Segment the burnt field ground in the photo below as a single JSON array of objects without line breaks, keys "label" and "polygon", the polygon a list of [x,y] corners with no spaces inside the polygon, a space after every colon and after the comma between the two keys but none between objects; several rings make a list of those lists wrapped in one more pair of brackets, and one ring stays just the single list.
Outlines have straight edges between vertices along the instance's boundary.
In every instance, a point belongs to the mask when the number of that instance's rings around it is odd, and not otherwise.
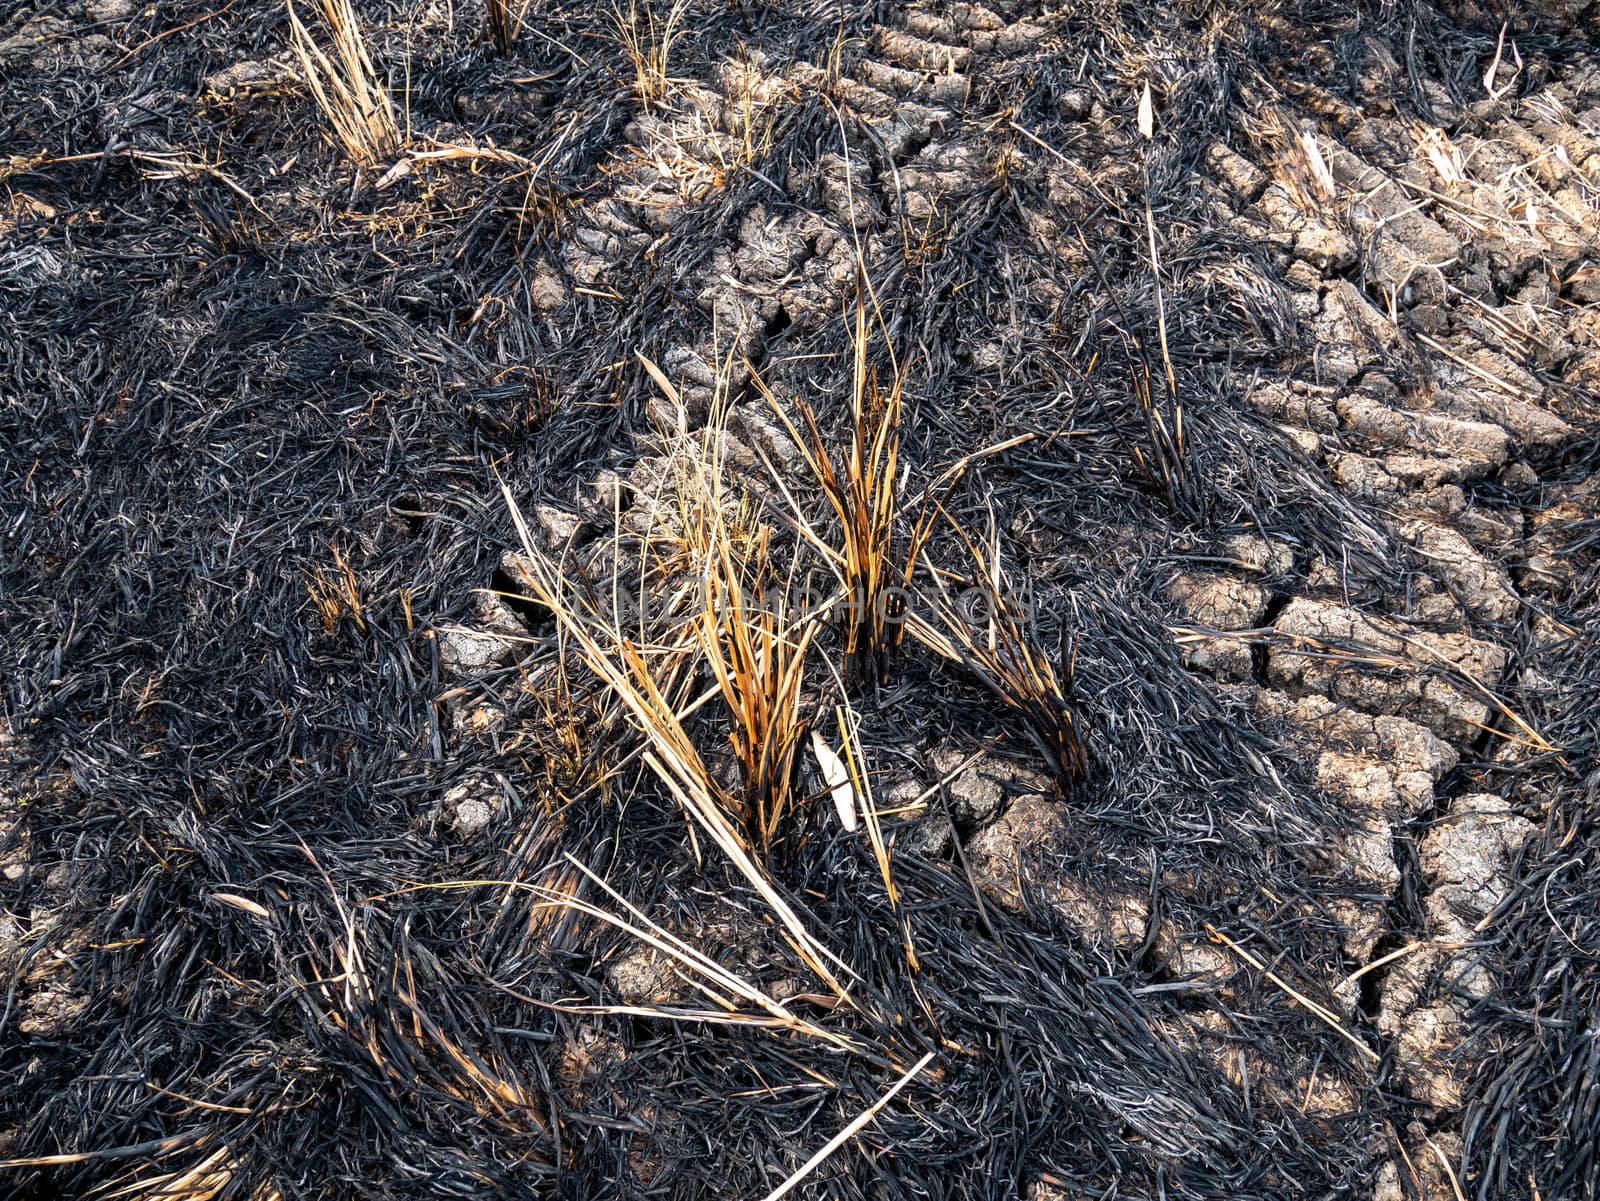
[{"label": "burnt field ground", "polygon": [[[1600,1197],[1600,771],[1597,752],[1600,312],[1600,10],[1576,0],[1498,10],[1470,3],[719,4],[431,3],[230,0],[10,2],[0,13],[0,1185],[5,1197],[252,1198],[884,1198],[1571,1199]],[[869,578],[910,595],[883,623],[736,598]]]}]

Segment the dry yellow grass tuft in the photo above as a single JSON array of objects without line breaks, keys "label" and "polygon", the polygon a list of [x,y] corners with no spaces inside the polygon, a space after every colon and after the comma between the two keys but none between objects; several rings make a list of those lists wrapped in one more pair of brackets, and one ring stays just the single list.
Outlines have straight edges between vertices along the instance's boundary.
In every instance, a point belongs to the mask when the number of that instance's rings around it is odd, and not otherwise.
[{"label": "dry yellow grass tuft", "polygon": [[800,448],[840,527],[838,547],[821,536],[774,472],[775,484],[788,496],[802,536],[823,555],[845,600],[845,659],[855,673],[884,678],[902,641],[906,599],[919,553],[932,527],[933,510],[925,505],[922,517],[906,531],[901,520],[899,462],[905,368],[893,362],[887,388],[867,361],[868,328],[866,303],[857,306],[854,327],[850,443],[842,455],[830,451],[811,406],[803,400],[795,402],[806,430],[803,436],[758,375],[752,380]]},{"label": "dry yellow grass tuft", "polygon": [[390,97],[373,64],[352,0],[318,0],[317,6],[333,43],[333,58],[320,47],[298,15],[293,0],[285,0],[290,23],[290,44],[300,62],[305,82],[332,127],[338,143],[352,160],[363,166],[377,166],[395,157],[403,143]]},{"label": "dry yellow grass tuft", "polygon": [[713,448],[680,485],[680,505],[696,578],[704,591],[697,608],[697,631],[700,650],[721,694],[731,724],[730,739],[739,767],[743,792],[741,813],[751,839],[762,859],[768,859],[779,842],[784,820],[794,804],[794,781],[798,754],[811,725],[801,700],[806,656],[819,627],[816,618],[795,612],[786,582],[775,574],[769,552],[770,529],[760,522],[748,497],[730,504],[722,485],[720,464]]},{"label": "dry yellow grass tuft", "polygon": [[359,630],[365,632],[364,603],[360,585],[352,567],[339,547],[334,544],[332,551],[332,567],[317,566],[307,575],[306,588],[311,600],[318,613],[325,631],[331,635],[337,627],[339,621],[347,612]]},{"label": "dry yellow grass tuft", "polygon": [[653,10],[647,5],[641,8],[637,0],[629,0],[627,10],[613,7],[613,20],[634,72],[633,86],[636,98],[646,111],[651,111],[666,98],[670,85],[668,66],[672,46],[682,32],[688,6],[686,0],[673,0],[664,18],[658,20]]},{"label": "dry yellow grass tuft", "polygon": [[[764,865],[793,806],[796,757],[808,728],[803,718],[801,686],[805,655],[814,633],[784,607],[752,603],[747,593],[770,579],[765,536],[726,507],[716,452],[704,451],[687,462],[680,446],[670,515],[678,527],[661,535],[673,570],[669,577],[641,566],[638,587],[656,590],[655,621],[633,633],[584,599],[561,565],[539,549],[508,490],[504,494],[523,544],[522,583],[554,616],[562,639],[616,699],[644,742],[641,759],[706,838],[723,853],[774,912],[789,944],[812,971],[842,999],[848,996],[841,977],[850,973],[808,930],[774,884]],[[718,697],[724,702],[741,777],[739,790],[730,789],[707,764],[684,724],[691,714]],[[709,691],[689,701],[683,690],[695,659],[704,662],[715,682]],[[713,424],[704,441],[714,447],[721,431]],[[651,553],[648,539],[641,561]]]}]

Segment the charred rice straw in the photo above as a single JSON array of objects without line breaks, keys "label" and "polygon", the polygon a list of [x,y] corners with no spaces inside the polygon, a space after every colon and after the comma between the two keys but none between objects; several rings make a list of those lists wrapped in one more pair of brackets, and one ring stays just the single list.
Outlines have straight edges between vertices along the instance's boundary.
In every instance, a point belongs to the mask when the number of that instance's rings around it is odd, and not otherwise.
[{"label": "charred rice straw", "polygon": [[1064,794],[1068,796],[1087,765],[1073,712],[1061,682],[1072,670],[1064,649],[1060,672],[1038,645],[1030,620],[1014,600],[1000,561],[998,535],[991,527],[990,546],[985,550],[949,519],[974,568],[970,581],[983,608],[981,622],[974,623],[972,613],[964,612],[946,587],[943,574],[927,566],[936,590],[931,597],[936,625],[914,613],[907,624],[911,634],[937,653],[971,671],[1002,704],[1022,717],[1029,735]]}]

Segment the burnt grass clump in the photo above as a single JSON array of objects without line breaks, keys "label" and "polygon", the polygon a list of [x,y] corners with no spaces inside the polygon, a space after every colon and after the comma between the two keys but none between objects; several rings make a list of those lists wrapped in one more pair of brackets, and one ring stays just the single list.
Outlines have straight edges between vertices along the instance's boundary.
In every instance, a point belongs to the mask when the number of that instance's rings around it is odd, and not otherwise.
[{"label": "burnt grass clump", "polygon": [[[1600,1188],[1600,940],[1593,681],[1594,518],[1577,521],[1566,643],[1522,641],[1520,663],[1557,683],[1522,711],[1561,754],[1462,760],[1462,792],[1501,791],[1539,826],[1482,941],[1497,987],[1472,1007],[1461,1106],[1432,1108],[1397,1087],[1395,1042],[1329,988],[1355,970],[1342,903],[1373,901],[1336,848],[1362,821],[1325,789],[1304,749],[1244,694],[1267,680],[1262,640],[1238,688],[1196,673],[1173,639],[1172,574],[1227,562],[1235,535],[1288,548],[1262,569],[1268,626],[1321,561],[1369,614],[1402,615],[1424,565],[1376,503],[1351,496],[1242,395],[1315,359],[1276,252],[1216,220],[1207,147],[1254,144],[1266,105],[1315,123],[1324,103],[1359,107],[1372,45],[1396,63],[1388,110],[1425,121],[1477,94],[1498,28],[1428,4],[1090,3],[1052,14],[1006,0],[982,21],[961,5],[688,4],[674,29],[662,98],[641,97],[625,25],[661,41],[669,10],[532,0],[506,54],[477,3],[356,5],[408,148],[378,168],[352,164],[298,77],[282,2],[67,3],[0,14],[0,1021],[0,1193],[16,1197],[764,1197],[928,1055],[927,1066],[792,1195],[837,1198],[1365,1198],[1415,1130],[1449,1133],[1462,1189],[1478,1197],[1592,1198]],[[958,563],[956,529],[994,540],[1037,615],[1037,642],[1058,666],[1087,760],[1072,784],[1009,785],[1001,827],[936,786],[926,807],[941,836],[898,839],[892,899],[866,842],[841,833],[826,802],[800,807],[772,878],[850,974],[847,1005],[806,974],[749,884],[692,833],[594,680],[559,674],[557,628],[525,597],[509,652],[467,674],[449,660],[451,632],[477,628],[517,537],[500,492],[578,513],[605,472],[629,473],[644,454],[660,392],[643,366],[718,337],[782,396],[806,396],[826,433],[845,428],[853,270],[818,282],[834,235],[804,225],[846,191],[875,307],[874,357],[906,363],[902,458],[928,480],[956,458],[1027,434],[952,486],[929,558]],[[884,789],[954,735],[1032,780],[1029,734],[969,674],[908,641],[893,670],[851,697]],[[685,1017],[716,1006],[666,968],[640,1001],[618,983],[639,941],[560,897],[621,912],[580,863],[639,910],[835,1037]],[[728,97],[730,61],[787,81],[753,126],[729,103],[712,153],[683,134],[704,92]],[[1578,42],[1534,21],[1519,41],[1529,92],[1582,57]],[[924,110],[952,77],[942,114],[906,131],[855,88],[898,81]],[[1583,482],[1596,468],[1592,436],[1533,464],[1552,481]],[[1098,915],[1136,901],[1126,938],[1101,937],[1061,891],[1067,879]],[[625,188],[652,170],[687,199],[669,220]],[[762,277],[759,231],[788,221],[802,250]],[[1010,886],[983,876],[988,828],[1012,830]],[[900,36],[966,38],[917,70]],[[684,158],[667,161],[654,122],[674,122]],[[1136,127],[1147,82],[1156,112],[1150,137]],[[612,198],[632,230],[591,219]],[[734,399],[759,405],[741,367]]]}]

